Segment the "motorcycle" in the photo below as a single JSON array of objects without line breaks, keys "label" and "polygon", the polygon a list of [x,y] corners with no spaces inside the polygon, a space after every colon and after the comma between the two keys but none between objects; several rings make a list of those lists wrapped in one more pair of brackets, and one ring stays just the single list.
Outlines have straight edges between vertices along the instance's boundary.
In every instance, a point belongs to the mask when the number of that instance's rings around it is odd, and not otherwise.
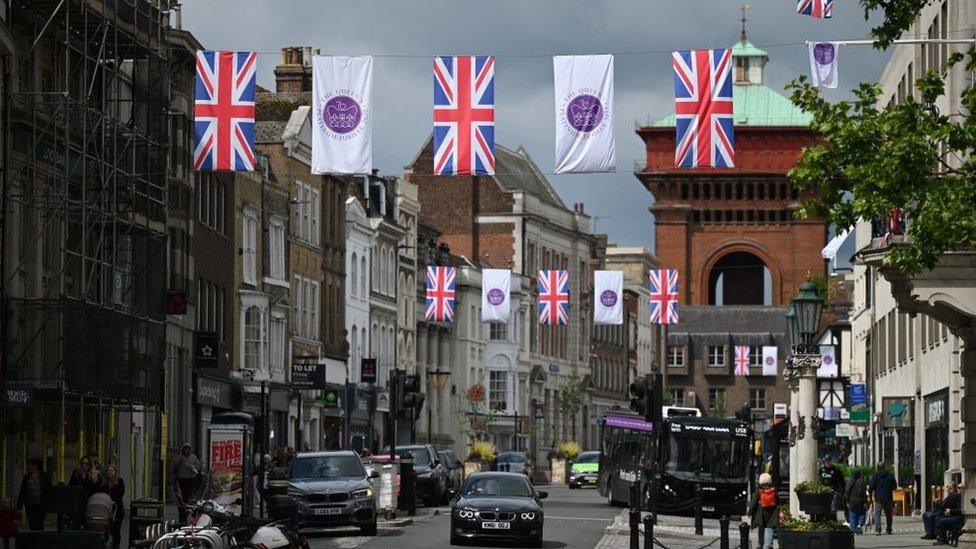
[{"label": "motorcycle", "polygon": [[246,549],[251,548],[274,549],[282,548],[295,549],[308,549],[308,542],[304,537],[288,528],[283,522],[269,521],[234,514],[212,501],[205,501],[194,506],[189,524],[180,526],[172,525],[173,530],[163,534],[154,540],[148,540],[138,545],[155,549],[183,548],[204,549]]}]

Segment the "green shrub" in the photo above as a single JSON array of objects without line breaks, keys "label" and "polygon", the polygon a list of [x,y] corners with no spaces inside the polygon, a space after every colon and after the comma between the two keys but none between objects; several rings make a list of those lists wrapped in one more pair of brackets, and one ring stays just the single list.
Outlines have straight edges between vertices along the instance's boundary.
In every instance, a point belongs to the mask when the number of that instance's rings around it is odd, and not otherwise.
[{"label": "green shrub", "polygon": [[802,481],[795,487],[794,491],[799,494],[833,494],[834,490],[830,487],[818,481]]}]

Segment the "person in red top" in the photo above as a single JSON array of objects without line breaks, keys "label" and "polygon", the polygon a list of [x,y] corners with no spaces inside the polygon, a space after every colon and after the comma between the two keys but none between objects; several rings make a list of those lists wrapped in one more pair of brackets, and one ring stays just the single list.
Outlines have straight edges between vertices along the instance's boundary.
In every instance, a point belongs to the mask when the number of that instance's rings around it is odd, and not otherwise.
[{"label": "person in red top", "polygon": [[762,473],[759,478],[759,485],[750,503],[748,514],[752,527],[758,528],[760,534],[760,549],[772,549],[774,530],[778,523],[777,493],[771,475],[767,473]]},{"label": "person in red top", "polygon": [[4,549],[9,549],[11,546],[10,541],[19,531],[17,522],[20,518],[20,513],[19,509],[15,507],[11,499],[5,498],[0,507],[0,537],[3,541],[3,545]]}]

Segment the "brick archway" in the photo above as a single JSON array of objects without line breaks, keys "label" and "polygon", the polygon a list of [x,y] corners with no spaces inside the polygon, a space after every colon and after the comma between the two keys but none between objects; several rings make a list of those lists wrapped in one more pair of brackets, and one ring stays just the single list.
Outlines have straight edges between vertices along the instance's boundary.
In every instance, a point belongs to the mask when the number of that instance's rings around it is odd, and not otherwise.
[{"label": "brick archway", "polygon": [[782,275],[780,266],[774,255],[764,247],[754,242],[735,241],[722,243],[709,252],[698,277],[699,281],[698,294],[700,303],[709,304],[711,273],[719,262],[729,254],[737,252],[745,252],[753,255],[762,261],[765,267],[769,269],[772,287],[771,292],[771,305],[780,305],[780,294],[782,287]]}]

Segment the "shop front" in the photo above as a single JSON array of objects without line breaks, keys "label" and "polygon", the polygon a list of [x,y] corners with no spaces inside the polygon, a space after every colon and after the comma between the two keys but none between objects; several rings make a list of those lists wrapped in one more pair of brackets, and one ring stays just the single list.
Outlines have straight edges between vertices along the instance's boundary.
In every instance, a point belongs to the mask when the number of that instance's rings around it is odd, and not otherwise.
[{"label": "shop front", "polygon": [[235,411],[239,409],[241,396],[239,387],[237,383],[227,378],[222,378],[215,375],[196,374],[195,400],[197,407],[197,441],[194,448],[207,448],[207,434],[211,419],[214,415],[224,412]]},{"label": "shop front", "polygon": [[[924,481],[926,494],[931,494],[943,486],[945,473],[949,466],[949,434],[948,411],[948,390],[943,390],[924,397],[925,444],[924,463]],[[932,497],[926,497],[926,509],[930,509]]]}]

